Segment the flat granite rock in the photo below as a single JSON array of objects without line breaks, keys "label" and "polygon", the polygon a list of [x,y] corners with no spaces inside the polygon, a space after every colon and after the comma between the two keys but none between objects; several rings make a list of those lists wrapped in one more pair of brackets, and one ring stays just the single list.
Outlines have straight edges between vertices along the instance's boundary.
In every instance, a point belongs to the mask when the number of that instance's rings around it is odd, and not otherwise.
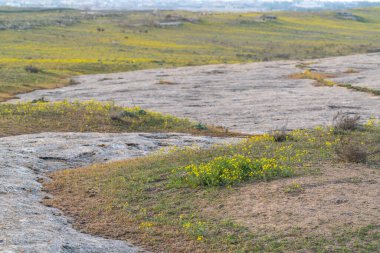
[{"label": "flat granite rock", "polygon": [[70,220],[62,214],[59,210],[42,205],[41,201],[47,194],[41,191],[42,186],[37,180],[45,177],[46,172],[67,168],[72,168],[86,165],[97,162],[130,158],[146,155],[161,148],[166,148],[172,146],[189,146],[194,145],[202,147],[208,147],[215,144],[231,141],[223,138],[199,137],[183,134],[161,134],[139,133],[112,134],[96,133],[43,133],[37,134],[0,138],[0,252],[55,253],[107,253],[142,252],[140,248],[132,246],[126,242],[106,239],[81,233],[72,228]]},{"label": "flat granite rock", "polygon": [[364,121],[372,116],[380,117],[380,97],[367,93],[350,90],[342,87],[315,87],[312,80],[297,80],[289,78],[289,75],[305,71],[299,66],[306,63],[307,68],[312,68],[319,71],[337,74],[337,78],[332,79],[337,82],[376,89],[380,89],[380,53],[375,53],[304,61],[283,61],[225,65],[216,65],[135,71],[122,73],[80,76],[74,79],[80,84],[51,90],[42,90],[20,95],[20,99],[15,101],[26,101],[42,97],[52,101],[67,99],[72,100],[87,100],[94,99],[102,101],[115,101],[118,105],[131,106],[137,106],[192,119],[204,123],[217,125],[226,127],[232,130],[248,133],[261,133],[285,127],[289,129],[308,128],[318,125],[331,124],[333,117],[338,111],[360,115]]},{"label": "flat granite rock", "polygon": [[343,84],[350,84],[354,86],[370,88],[376,90],[380,90],[380,53],[375,54],[357,55],[346,56],[342,57],[336,57],[328,58],[317,60],[310,60],[311,63],[308,67],[315,69],[317,71],[335,74],[337,78],[330,78],[335,82]]}]

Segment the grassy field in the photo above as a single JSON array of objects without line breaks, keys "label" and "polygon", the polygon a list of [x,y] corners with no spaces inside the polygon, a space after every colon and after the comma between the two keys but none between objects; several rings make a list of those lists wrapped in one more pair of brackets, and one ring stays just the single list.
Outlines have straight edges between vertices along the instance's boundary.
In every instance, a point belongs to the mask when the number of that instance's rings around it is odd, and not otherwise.
[{"label": "grassy field", "polygon": [[[356,190],[367,186],[366,180],[379,178],[378,170],[380,165],[380,127],[372,121],[351,131],[343,125],[333,128],[319,128],[305,131],[297,130],[285,135],[281,133],[253,137],[237,145],[219,146],[207,150],[191,149],[175,149],[167,154],[159,153],[147,157],[52,173],[52,182],[45,184],[47,190],[54,195],[53,199],[47,199],[45,203],[59,208],[75,219],[75,226],[83,231],[107,237],[128,240],[155,252],[303,252],[377,252],[380,248],[380,225],[377,219],[354,221],[350,215],[350,223],[339,223],[341,211],[336,203],[323,203],[331,208],[328,213],[338,214],[329,220],[304,226],[299,221],[289,219],[286,213],[300,205],[305,206],[322,200],[317,193],[337,184],[340,190],[319,193],[322,197],[331,197],[341,194],[352,195],[346,187]],[[255,208],[264,203],[266,213],[271,213],[274,203],[284,201],[288,204],[278,204],[278,212],[272,215],[283,218],[278,222],[255,211],[243,219],[250,207]],[[369,210],[351,212],[353,216],[362,215]],[[251,192],[243,203],[238,199]],[[273,227],[262,222],[272,220]],[[305,215],[300,221],[308,219],[310,215]],[[290,224],[288,229],[283,224]],[[299,200],[305,195],[305,200]]]},{"label": "grassy field", "polygon": [[[51,175],[52,181],[45,183],[45,189],[55,197],[45,199],[45,204],[60,208],[69,216],[74,218],[76,229],[106,237],[127,240],[154,251],[181,252],[290,252],[306,250],[313,252],[378,252],[380,248],[380,222],[371,218],[375,211],[361,202],[349,202],[348,206],[354,210],[341,210],[336,206],[347,202],[336,194],[341,193],[351,197],[362,189],[375,193],[379,177],[380,155],[380,126],[374,119],[363,126],[356,125],[357,119],[344,118],[335,127],[293,131],[289,133],[277,132],[271,135],[253,136],[236,145],[218,146],[205,150],[195,148],[173,149],[167,153],[157,153],[146,157],[104,164],[98,164],[85,168],[55,172]],[[352,10],[361,20],[344,20],[334,12],[312,12],[296,13],[276,12],[277,21],[264,21],[260,19],[261,13],[121,12],[84,13],[74,10],[38,10],[0,9],[0,102],[21,93],[41,88],[52,88],[76,83],[70,77],[82,74],[102,73],[152,68],[242,62],[314,58],[380,51],[380,8]],[[95,102],[47,102],[42,100],[17,104],[0,104],[0,137],[21,134],[48,132],[178,132],[217,136],[240,136],[223,129],[138,108],[125,108],[114,105]],[[339,215],[328,218],[329,212],[325,212],[326,220],[312,222],[306,225],[292,219],[289,209],[298,210],[302,221],[316,214],[305,214],[296,205],[305,204],[322,203]],[[318,85],[336,85],[321,73],[305,72],[292,77],[314,79]],[[248,207],[258,208],[262,204],[266,211],[246,211]],[[368,214],[370,218],[359,221],[352,218]],[[339,220],[351,211],[349,222]],[[272,217],[280,218],[270,224],[264,223]],[[326,203],[324,196],[338,197]],[[373,203],[372,199],[362,193],[361,198],[368,198],[368,203]],[[341,187],[328,192],[331,185]]]},{"label": "grassy field", "polygon": [[138,107],[129,108],[125,108],[109,103],[102,103],[93,101],[81,102],[69,102],[65,101],[52,103],[41,101],[34,101],[32,102],[13,104],[0,104],[0,137],[15,135],[48,132],[176,132],[189,133],[197,135],[228,136],[239,136],[236,133],[228,132],[221,128],[203,125],[189,120],[150,111],[144,110]]},{"label": "grassy field", "polygon": [[[360,21],[342,19],[334,12],[289,13],[281,12],[276,13],[277,21],[260,21],[261,13],[213,13],[165,12],[82,13],[74,10],[34,10],[0,9],[0,100],[11,98],[16,94],[42,88],[52,88],[70,84],[70,77],[74,75],[123,71],[151,68],[210,64],[292,59],[301,59],[379,51],[380,47],[380,8],[351,11],[356,15],[361,17]],[[173,22],[181,22],[180,26],[170,26],[164,25]]]}]

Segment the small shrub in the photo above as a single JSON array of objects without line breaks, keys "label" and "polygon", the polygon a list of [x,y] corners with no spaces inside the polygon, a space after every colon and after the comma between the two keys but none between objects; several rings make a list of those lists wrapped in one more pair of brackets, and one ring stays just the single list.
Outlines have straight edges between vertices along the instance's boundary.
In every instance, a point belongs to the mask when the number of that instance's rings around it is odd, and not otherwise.
[{"label": "small shrub", "polygon": [[132,108],[121,110],[115,111],[110,114],[111,119],[115,121],[123,121],[123,118],[139,118],[139,117],[147,115],[147,113],[145,110],[135,107],[137,108]]},{"label": "small shrub", "polygon": [[80,84],[80,82],[72,78],[69,80],[69,85],[75,85]]},{"label": "small shrub", "polygon": [[362,163],[366,163],[369,154],[368,153],[367,149],[357,141],[354,141],[350,139],[346,139],[348,140],[343,141],[335,147],[335,151],[339,159],[346,162]]},{"label": "small shrub", "polygon": [[36,99],[32,100],[31,104],[32,103],[45,103],[49,102],[44,96],[43,97]]},{"label": "small shrub", "polygon": [[343,112],[339,112],[334,116],[333,121],[334,130],[335,132],[344,131],[348,131],[357,129],[359,125],[360,116],[358,115],[351,116],[346,114],[341,113]]},{"label": "small shrub", "polygon": [[117,111],[112,111],[110,114],[110,116],[111,120],[115,121],[119,121],[122,122],[123,120],[122,121],[123,115],[123,111],[119,111],[119,110]]},{"label": "small shrub", "polygon": [[287,132],[283,129],[281,130],[279,130],[273,131],[271,135],[273,136],[275,142],[283,142],[288,140],[291,139],[291,136],[287,134]]},{"label": "small shrub", "polygon": [[196,124],[194,127],[196,128],[194,129],[201,130],[207,130],[207,126],[201,123]]},{"label": "small shrub", "polygon": [[42,72],[42,70],[34,66],[30,65],[31,66],[27,66],[23,69],[26,69],[24,70],[30,73],[38,73]]}]

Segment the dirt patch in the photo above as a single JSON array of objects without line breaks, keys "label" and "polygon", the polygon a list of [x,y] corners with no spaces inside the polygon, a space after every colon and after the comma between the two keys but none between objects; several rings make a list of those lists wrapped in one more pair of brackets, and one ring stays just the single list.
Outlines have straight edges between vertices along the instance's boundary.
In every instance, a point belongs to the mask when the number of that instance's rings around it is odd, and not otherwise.
[{"label": "dirt patch", "polygon": [[294,229],[301,230],[307,233],[329,236],[335,228],[346,226],[354,228],[369,224],[375,224],[380,225],[379,219],[380,215],[380,171],[363,165],[351,164],[337,164],[335,165],[325,165],[321,168],[320,173],[304,176],[298,178],[279,180],[267,183],[257,183],[238,189],[236,193],[228,199],[222,208],[211,207],[208,211],[212,215],[227,217],[247,227],[251,230],[270,233],[277,232],[288,232]]}]

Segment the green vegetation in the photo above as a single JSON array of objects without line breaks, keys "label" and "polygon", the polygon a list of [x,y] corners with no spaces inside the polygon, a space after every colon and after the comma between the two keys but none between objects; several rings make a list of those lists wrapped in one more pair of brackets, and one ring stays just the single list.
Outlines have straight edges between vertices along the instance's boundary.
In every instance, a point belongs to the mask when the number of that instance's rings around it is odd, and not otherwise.
[{"label": "green vegetation", "polygon": [[[358,118],[341,117],[335,127],[308,130],[278,131],[271,135],[253,136],[237,144],[213,147],[209,149],[177,148],[145,157],[53,173],[51,182],[45,184],[46,188],[55,198],[45,200],[46,204],[60,208],[75,219],[75,225],[83,231],[111,238],[129,240],[150,250],[176,252],[250,252],[254,251],[285,252],[308,250],[318,252],[345,251],[366,252],[379,252],[380,224],[362,224],[358,227],[329,224],[328,233],[311,232],[294,226],[291,230],[251,227],[241,222],[239,215],[223,208],[234,197],[248,187],[254,192],[274,186],[289,197],[303,194],[320,182],[274,185],[291,177],[297,178],[317,175],[326,165],[329,169],[339,162],[353,163],[357,166],[374,171],[380,165],[380,126],[373,118],[364,126],[358,125]],[[111,12],[85,13],[74,10],[40,10],[0,9],[0,100],[6,100],[19,93],[41,88],[52,88],[74,83],[69,77],[82,74],[101,73],[163,67],[276,60],[281,59],[301,59],[379,51],[380,8],[353,10],[359,21],[341,19],[333,12],[292,13],[278,12],[276,21],[262,21],[260,13],[215,13],[211,14],[184,12]],[[48,102],[42,98],[32,102],[15,104],[0,104],[0,136],[54,131],[99,132],[176,132],[220,136],[239,136],[218,128],[138,108],[124,108],[111,103],[87,102]],[[327,79],[332,77],[307,70],[291,77],[314,79],[318,85],[338,85]],[[159,85],[173,85],[171,81],[157,80]],[[366,92],[371,90],[345,85],[339,85]],[[274,196],[264,194],[269,202]],[[354,183],[367,181],[359,178]]]},{"label": "green vegetation", "polygon": [[369,93],[375,95],[380,96],[380,90],[372,89],[366,87],[354,86],[350,84],[338,84],[339,87],[343,87],[349,89],[351,89],[357,91]]},{"label": "green vegetation", "polygon": [[[30,10],[4,9],[0,12],[0,99],[5,100],[19,93],[41,88],[52,88],[69,84],[69,78],[74,75],[123,71],[151,68],[209,64],[260,61],[280,59],[300,59],[378,51],[380,47],[378,32],[380,25],[380,8],[353,10],[354,15],[362,18],[365,22],[339,19],[334,12],[295,13],[277,12],[277,21],[268,21],[264,22],[260,19],[261,13],[218,13],[208,14],[184,12],[133,12],[85,13],[73,10]],[[183,22],[180,26],[160,25],[171,21]],[[26,71],[28,66],[36,68],[37,72]]]},{"label": "green vegetation", "polygon": [[24,103],[12,104],[0,104],[0,137],[12,135],[47,132],[107,132],[180,132],[205,135],[228,136],[233,136],[238,134],[230,133],[225,133],[223,129],[210,126],[205,126],[202,130],[197,127],[199,123],[192,122],[188,120],[155,112],[144,110],[138,107],[128,108],[117,106],[112,103],[102,103],[93,101],[81,102],[70,102],[66,101],[50,103],[45,102],[43,98],[37,101]]},{"label": "green vegetation", "polygon": [[[379,167],[380,161],[380,152],[376,153],[380,139],[380,126],[372,120],[367,125],[352,131],[342,131],[338,133],[332,128],[318,128],[311,130],[297,130],[289,133],[290,138],[277,143],[271,135],[255,136],[235,145],[219,146],[204,150],[194,148],[174,149],[167,153],[159,153],[141,158],[91,166],[86,168],[56,172],[51,175],[53,180],[45,185],[47,190],[54,195],[54,199],[46,200],[46,204],[60,208],[70,215],[76,217],[76,226],[87,232],[113,238],[129,240],[150,250],[174,252],[182,251],[191,252],[250,252],[254,251],[277,252],[293,252],[307,249],[313,252],[331,252],[332,246],[334,251],[377,252],[380,248],[379,241],[380,233],[378,224],[365,224],[357,228],[330,224],[329,233],[315,234],[299,229],[283,230],[279,227],[273,230],[247,227],[239,222],[239,214],[224,211],[223,207],[244,189],[251,188],[253,193],[268,188],[267,186],[285,179],[279,179],[290,174],[278,174],[280,167],[292,172],[292,176],[318,175],[325,163],[331,166],[337,161],[335,153],[342,140],[348,138],[358,141],[370,154],[364,162],[369,166]],[[287,192],[301,194],[304,186],[295,185],[288,188]],[[267,170],[269,176],[249,176],[251,172],[262,172]],[[255,161],[270,161],[253,166]],[[264,197],[269,201],[273,196]],[[256,186],[261,181],[266,182]],[[285,191],[280,187],[281,192]]]},{"label": "green vegetation", "polygon": [[[281,158],[284,158],[288,161],[294,157],[286,157],[282,154],[280,159],[272,158],[261,158],[252,159],[248,156],[237,154],[230,156],[223,156],[217,157],[207,163],[203,163],[198,165],[192,164],[182,168],[179,168],[175,173],[174,180],[175,184],[188,185],[193,187],[202,186],[208,186],[206,187],[217,186],[232,185],[254,179],[267,180],[282,177],[286,177],[292,175],[292,169],[279,163],[284,163]],[[296,156],[296,160],[300,157]]]},{"label": "green vegetation", "polygon": [[314,72],[310,70],[305,70],[304,72],[296,74],[292,74],[290,77],[290,78],[297,79],[308,79],[315,80],[315,86],[328,86],[332,87],[332,86],[336,85],[333,81],[326,79],[335,77],[333,75],[329,75],[327,74]]},{"label": "green vegetation", "polygon": [[[361,92],[364,92],[379,96],[380,94],[380,90],[373,89],[365,87],[355,86],[349,84],[335,83],[334,81],[327,79],[330,78],[334,78],[335,76],[330,74],[320,73],[314,72],[310,70],[305,70],[304,72],[290,75],[289,77],[295,79],[306,79],[315,80],[314,86],[327,86],[331,87],[336,86],[342,87],[353,90]],[[345,72],[348,73],[353,72],[350,69],[349,72]]]}]

